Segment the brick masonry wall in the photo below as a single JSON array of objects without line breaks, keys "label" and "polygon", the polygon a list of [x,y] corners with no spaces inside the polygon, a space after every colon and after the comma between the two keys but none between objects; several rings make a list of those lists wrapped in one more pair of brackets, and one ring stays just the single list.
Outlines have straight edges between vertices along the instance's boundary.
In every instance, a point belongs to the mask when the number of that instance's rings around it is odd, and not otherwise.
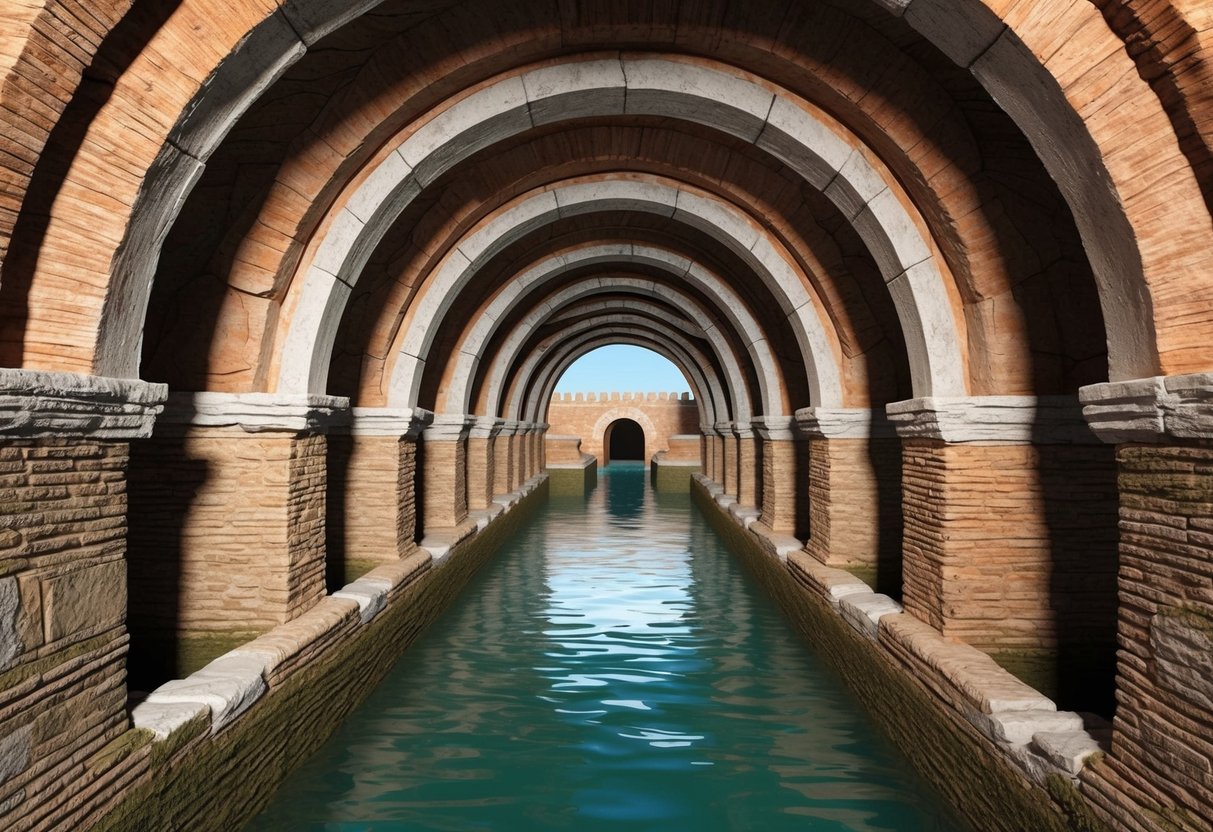
[{"label": "brick masonry wall", "polygon": [[1084,775],[1094,788],[1099,802],[1117,816],[1170,821],[1166,828],[1206,828],[1195,820],[1208,817],[1213,792],[1213,618],[1213,447],[1124,446],[1118,450],[1120,495],[1119,524],[1120,531],[1118,705],[1114,723],[1113,752],[1106,765]]},{"label": "brick masonry wall", "polygon": [[132,565],[133,629],[155,631],[260,631],[288,620],[314,604],[324,591],[325,493],[326,442],[323,436],[305,437],[277,434],[249,434],[237,429],[198,429],[180,437],[163,437],[136,443],[132,451],[130,557]]},{"label": "brick masonry wall", "polygon": [[550,435],[570,435],[582,438],[582,451],[596,457],[601,465],[604,461],[603,435],[607,426],[616,418],[633,418],[645,429],[645,459],[650,459],[655,452],[670,449],[670,437],[676,434],[699,434],[700,415],[697,402],[668,393],[613,393],[596,394],[556,394],[550,402],[547,418]]},{"label": "brick masonry wall", "polygon": [[903,441],[904,595],[906,610],[945,633],[987,651],[1043,648],[1107,638],[1115,607],[1115,475],[1111,449],[1101,446],[951,445],[932,440]]},{"label": "brick masonry wall", "polygon": [[763,443],[762,455],[761,498],[763,513],[761,521],[775,533],[791,535],[803,540],[809,536],[808,508],[809,502],[804,493],[807,488],[809,480],[807,467],[809,446],[805,441],[769,440]]},{"label": "brick masonry wall", "polygon": [[467,518],[466,441],[433,440],[423,442],[423,474],[422,478],[423,502],[422,523],[425,529],[457,527]]},{"label": "brick masonry wall", "polygon": [[899,598],[902,590],[902,534],[901,447],[898,439],[815,439],[808,441],[808,479],[810,522],[810,537],[806,548],[815,558],[828,565],[852,569],[872,578],[878,591]]},{"label": "brick masonry wall", "polygon": [[[387,562],[398,558],[398,494],[400,455],[398,438],[389,436],[331,436],[328,443],[329,460],[327,546],[330,565],[335,561]],[[335,579],[329,586],[337,586]]]},{"label": "brick masonry wall", "polygon": [[[702,440],[700,435],[696,433],[685,435],[671,435],[669,439],[669,447],[666,459],[670,461],[702,463]],[[549,457],[551,450],[551,444],[549,440]]]},{"label": "brick masonry wall", "polygon": [[29,828],[100,789],[89,763],[127,728],[125,663],[129,641],[123,626],[127,606],[125,548],[127,502],[125,479],[129,448],[125,443],[34,440],[5,442],[0,448],[0,770],[0,829]]}]

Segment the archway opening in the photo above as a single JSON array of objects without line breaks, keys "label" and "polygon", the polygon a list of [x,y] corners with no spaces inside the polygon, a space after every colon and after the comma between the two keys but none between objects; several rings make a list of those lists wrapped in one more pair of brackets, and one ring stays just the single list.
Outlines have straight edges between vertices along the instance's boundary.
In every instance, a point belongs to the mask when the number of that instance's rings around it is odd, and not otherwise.
[{"label": "archway opening", "polygon": [[622,461],[645,461],[645,439],[643,429],[636,421],[626,418],[614,420],[607,428],[604,445],[606,450],[607,463]]}]

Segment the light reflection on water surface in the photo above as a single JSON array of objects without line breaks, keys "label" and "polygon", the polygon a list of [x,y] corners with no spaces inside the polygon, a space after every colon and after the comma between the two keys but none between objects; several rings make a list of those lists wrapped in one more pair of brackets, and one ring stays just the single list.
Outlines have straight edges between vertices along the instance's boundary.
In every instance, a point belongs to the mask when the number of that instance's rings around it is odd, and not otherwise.
[{"label": "light reflection on water surface", "polygon": [[750,583],[684,495],[657,495],[648,488],[645,467],[621,466],[604,470],[601,484],[588,499],[554,499],[516,539],[508,543],[431,632],[424,636],[324,748],[288,780],[252,830],[675,830],[951,830],[902,760],[877,736],[841,686],[795,638],[770,602]]}]

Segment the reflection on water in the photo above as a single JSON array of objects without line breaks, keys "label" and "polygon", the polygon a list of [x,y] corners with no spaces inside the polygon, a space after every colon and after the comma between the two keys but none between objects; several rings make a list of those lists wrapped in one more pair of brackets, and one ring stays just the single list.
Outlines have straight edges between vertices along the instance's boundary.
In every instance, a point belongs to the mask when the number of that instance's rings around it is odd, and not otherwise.
[{"label": "reflection on water", "polygon": [[604,468],[602,485],[587,498],[556,498],[514,539],[321,751],[288,780],[253,830],[735,830],[951,830],[900,758],[877,737],[841,687],[796,640],[771,604],[749,583],[685,496],[654,495],[648,488],[643,464]]}]

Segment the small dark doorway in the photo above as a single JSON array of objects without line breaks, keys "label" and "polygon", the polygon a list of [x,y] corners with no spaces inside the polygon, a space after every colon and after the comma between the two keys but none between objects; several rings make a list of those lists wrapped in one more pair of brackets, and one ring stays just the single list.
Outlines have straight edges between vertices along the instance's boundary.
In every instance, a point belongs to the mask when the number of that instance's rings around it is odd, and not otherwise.
[{"label": "small dark doorway", "polygon": [[607,463],[628,460],[638,460],[643,461],[645,457],[645,442],[643,430],[639,424],[633,420],[624,418],[612,422],[607,428],[605,434],[605,443],[607,454]]}]

